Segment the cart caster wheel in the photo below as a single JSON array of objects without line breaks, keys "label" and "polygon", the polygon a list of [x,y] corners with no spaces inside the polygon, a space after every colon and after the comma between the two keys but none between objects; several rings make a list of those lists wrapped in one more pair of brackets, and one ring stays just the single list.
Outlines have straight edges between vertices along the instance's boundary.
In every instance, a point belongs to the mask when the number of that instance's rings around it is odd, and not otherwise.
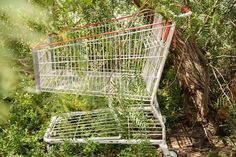
[{"label": "cart caster wheel", "polygon": [[179,157],[177,151],[173,150],[169,150],[170,155],[168,156],[164,156],[164,155],[161,157]]},{"label": "cart caster wheel", "polygon": [[50,151],[52,147],[52,145],[48,144],[47,143],[46,148],[47,152],[51,152]]},{"label": "cart caster wheel", "polygon": [[170,152],[170,157],[178,157],[178,155],[177,151],[173,150],[168,151]]}]

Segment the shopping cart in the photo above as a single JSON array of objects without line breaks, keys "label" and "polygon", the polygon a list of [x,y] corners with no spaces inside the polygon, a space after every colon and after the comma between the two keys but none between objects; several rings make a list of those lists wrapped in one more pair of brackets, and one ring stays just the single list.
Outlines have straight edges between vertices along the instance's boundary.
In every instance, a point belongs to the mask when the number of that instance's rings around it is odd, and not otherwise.
[{"label": "shopping cart", "polygon": [[87,95],[105,97],[107,101],[107,108],[100,109],[89,111],[80,111],[67,113],[56,116],[52,118],[50,125],[44,136],[44,141],[50,144],[60,143],[66,141],[73,143],[78,143],[85,142],[89,140],[104,143],[135,144],[140,142],[146,140],[155,145],[159,145],[165,156],[177,156],[175,152],[169,150],[166,141],[166,133],[164,119],[160,111],[156,95],[162,73],[168,53],[175,27],[175,23],[163,20],[160,15],[152,14],[148,11],[143,11],[133,15],[94,24],[86,25],[62,35],[54,34],[50,34],[44,42],[34,47],[33,52],[36,84],[38,91],[62,93],[71,93],[79,95]]}]

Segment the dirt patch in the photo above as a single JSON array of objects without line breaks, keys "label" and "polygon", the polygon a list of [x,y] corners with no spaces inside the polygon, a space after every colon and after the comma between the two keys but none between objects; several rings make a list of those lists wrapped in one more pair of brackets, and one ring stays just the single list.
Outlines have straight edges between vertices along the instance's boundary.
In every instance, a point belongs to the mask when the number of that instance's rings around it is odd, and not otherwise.
[{"label": "dirt patch", "polygon": [[214,146],[210,146],[206,144],[204,144],[203,140],[203,135],[201,135],[199,130],[197,129],[199,128],[192,128],[186,127],[182,125],[179,125],[178,127],[168,130],[167,131],[167,142],[170,148],[172,148],[177,151],[180,157],[236,157],[236,155],[234,151],[233,150],[233,145],[235,145],[236,144],[236,140],[233,140],[228,137],[224,137],[222,138],[215,136],[211,139],[213,143]]}]

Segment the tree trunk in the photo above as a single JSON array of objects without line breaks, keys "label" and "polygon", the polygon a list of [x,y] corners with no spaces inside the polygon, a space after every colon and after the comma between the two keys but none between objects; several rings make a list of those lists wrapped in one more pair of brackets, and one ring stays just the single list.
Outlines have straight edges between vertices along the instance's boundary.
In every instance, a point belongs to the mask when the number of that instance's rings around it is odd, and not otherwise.
[{"label": "tree trunk", "polygon": [[174,62],[175,67],[177,72],[177,77],[179,81],[181,88],[183,92],[183,107],[189,124],[193,126],[196,124],[201,124],[203,130],[210,143],[211,136],[216,134],[217,128],[216,121],[217,123],[216,115],[217,113],[212,104],[209,97],[209,71],[208,62],[206,58],[197,46],[195,41],[189,41],[185,42],[185,39],[180,31],[176,31],[176,48],[173,48],[173,44],[171,47],[171,52],[175,55]]}]

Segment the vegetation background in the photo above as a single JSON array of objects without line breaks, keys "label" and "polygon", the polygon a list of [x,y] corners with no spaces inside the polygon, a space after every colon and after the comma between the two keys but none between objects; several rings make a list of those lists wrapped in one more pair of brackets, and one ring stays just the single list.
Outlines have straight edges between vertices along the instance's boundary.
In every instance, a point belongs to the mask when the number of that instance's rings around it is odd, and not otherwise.
[{"label": "vegetation background", "polygon": [[[36,93],[33,72],[33,64],[31,50],[32,46],[40,41],[44,34],[51,32],[59,32],[60,29],[67,30],[71,28],[89,23],[132,13],[147,6],[161,13],[170,18],[172,18],[174,0],[140,0],[137,8],[137,1],[125,0],[57,0],[53,1],[47,0],[0,0],[0,156],[93,156],[117,156],[121,157],[140,156],[153,156],[157,153],[156,148],[145,142],[138,145],[102,145],[95,143],[80,144],[76,145],[66,143],[55,146],[51,152],[46,153],[46,146],[43,140],[43,135],[50,121],[51,116],[60,113],[78,110],[88,110],[93,108],[97,108],[98,100],[85,97],[76,97],[72,95],[61,95],[49,93]],[[210,73],[210,83],[208,87],[211,92],[210,98],[213,106],[217,114],[219,131],[217,135],[220,139],[227,135],[233,142],[236,136],[236,108],[235,104],[236,96],[236,53],[235,49],[236,41],[236,13],[235,0],[201,0],[197,1],[193,0],[178,1],[186,5],[192,10],[193,14],[191,18],[185,19],[177,19],[178,28],[183,34],[186,40],[193,39],[203,53],[208,62],[207,66]],[[170,54],[162,80],[161,88],[158,92],[162,111],[167,117],[167,125],[171,128],[177,127],[186,117],[185,107],[182,96],[186,89],[181,88],[177,75],[179,74],[178,67],[173,61],[175,56]],[[236,152],[236,146],[232,143],[228,156]],[[222,155],[222,153],[218,153],[218,156]]]}]

